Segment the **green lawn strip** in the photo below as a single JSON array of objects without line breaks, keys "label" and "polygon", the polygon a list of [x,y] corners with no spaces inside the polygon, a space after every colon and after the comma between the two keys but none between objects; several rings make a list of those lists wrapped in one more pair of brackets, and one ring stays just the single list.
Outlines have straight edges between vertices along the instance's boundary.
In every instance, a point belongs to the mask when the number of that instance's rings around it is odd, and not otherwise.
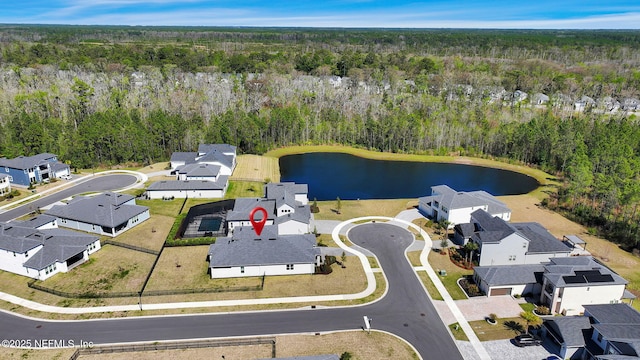
[{"label": "green lawn strip", "polygon": [[230,180],[225,197],[225,199],[234,199],[244,197],[257,198],[263,197],[264,193],[264,182],[243,181],[235,180]]},{"label": "green lawn strip", "polygon": [[457,322],[449,325],[449,328],[451,332],[456,340],[465,341],[469,341],[468,337],[467,336]]},{"label": "green lawn strip", "polygon": [[454,300],[459,300],[468,299],[457,283],[458,279],[473,274],[473,270],[469,270],[463,269],[457,266],[450,261],[449,256],[438,253],[432,251],[429,253],[428,260],[434,270],[437,274],[441,270],[445,270],[447,275],[438,275],[443,284]]},{"label": "green lawn strip", "polygon": [[523,310],[523,311],[528,312],[533,312],[536,306],[534,304],[530,303],[521,303],[520,306]]},{"label": "green lawn strip", "polygon": [[443,300],[442,296],[435,286],[431,279],[428,275],[426,271],[418,271],[417,274],[427,290],[430,296],[433,300]]},{"label": "green lawn strip", "polygon": [[173,217],[177,216],[184,201],[184,199],[177,198],[172,200],[163,200],[157,199],[151,200],[137,199],[135,204],[139,205],[149,207],[151,215],[161,215]]},{"label": "green lawn strip", "polygon": [[370,216],[382,216],[393,217],[402,211],[417,205],[417,199],[393,199],[389,200],[340,200],[340,213],[337,212],[337,200],[325,201],[318,201],[319,212],[314,214],[315,219],[320,220],[336,220],[343,221],[359,217]]},{"label": "green lawn strip", "polygon": [[506,318],[497,320],[497,324],[493,325],[484,320],[471,321],[469,324],[476,334],[480,341],[486,341],[506,339],[512,338],[520,333],[520,328],[524,329],[526,323],[521,318],[517,317],[518,318]]}]

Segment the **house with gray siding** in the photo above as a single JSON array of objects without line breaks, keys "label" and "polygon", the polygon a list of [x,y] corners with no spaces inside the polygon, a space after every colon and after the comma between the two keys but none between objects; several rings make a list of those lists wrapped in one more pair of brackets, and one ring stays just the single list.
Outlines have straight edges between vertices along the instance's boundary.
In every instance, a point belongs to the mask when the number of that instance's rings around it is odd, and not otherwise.
[{"label": "house with gray siding", "polygon": [[150,215],[148,207],[136,205],[134,196],[110,192],[106,192],[95,196],[80,196],[73,199],[65,205],[54,205],[46,214],[57,218],[59,226],[65,227],[92,233],[114,237],[148,219]]},{"label": "house with gray siding", "polygon": [[640,359],[640,313],[627,304],[621,303],[613,304],[584,305],[584,314],[576,316],[567,316],[551,317],[544,320],[542,328],[542,335],[550,339],[559,346],[559,354],[560,358],[599,360],[607,360]]}]

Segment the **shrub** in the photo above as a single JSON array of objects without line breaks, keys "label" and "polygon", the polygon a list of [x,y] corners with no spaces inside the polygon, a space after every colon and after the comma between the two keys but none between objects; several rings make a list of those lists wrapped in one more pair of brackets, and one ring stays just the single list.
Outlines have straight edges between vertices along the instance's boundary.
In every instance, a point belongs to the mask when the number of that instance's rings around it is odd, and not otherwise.
[{"label": "shrub", "polygon": [[351,353],[347,352],[345,352],[341,354],[340,359],[341,360],[351,360],[352,358],[352,357]]},{"label": "shrub", "polygon": [[536,313],[542,315],[548,315],[551,313],[549,308],[541,305],[536,308]]}]

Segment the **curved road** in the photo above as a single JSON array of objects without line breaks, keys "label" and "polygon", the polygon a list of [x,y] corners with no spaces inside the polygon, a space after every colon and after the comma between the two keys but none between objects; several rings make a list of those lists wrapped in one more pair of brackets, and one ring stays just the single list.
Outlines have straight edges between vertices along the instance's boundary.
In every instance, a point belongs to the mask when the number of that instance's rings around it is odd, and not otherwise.
[{"label": "curved road", "polygon": [[249,336],[294,333],[310,333],[362,329],[364,314],[372,319],[372,328],[387,331],[404,339],[417,349],[423,359],[445,359],[458,360],[463,358],[405,256],[405,250],[413,241],[413,236],[406,230],[394,225],[379,223],[370,223],[357,226],[350,230],[349,237],[352,242],[371,251],[376,255],[388,281],[388,291],[382,299],[367,305],[352,307],[222,314],[186,315],[99,320],[69,321],[49,321],[26,318],[0,311],[0,339],[30,340],[32,347],[43,338],[68,343],[71,339],[76,345],[83,341],[98,344],[202,338]]},{"label": "curved road", "polygon": [[74,186],[42,197],[18,207],[7,211],[0,214],[0,221],[9,221],[25,215],[56,202],[75,195],[90,192],[96,192],[120,189],[133,184],[138,180],[135,176],[126,174],[114,174],[97,176],[81,182]]}]

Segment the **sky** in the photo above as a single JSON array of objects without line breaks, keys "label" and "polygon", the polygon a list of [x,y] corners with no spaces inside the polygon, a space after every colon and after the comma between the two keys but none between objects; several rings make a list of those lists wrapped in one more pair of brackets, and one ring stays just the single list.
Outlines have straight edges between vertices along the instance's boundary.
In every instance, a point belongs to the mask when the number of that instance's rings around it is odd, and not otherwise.
[{"label": "sky", "polygon": [[296,0],[102,0],[0,0],[0,23],[23,24],[121,25],[182,26],[240,26],[273,27],[402,28],[492,28],[507,29],[511,28],[530,29],[640,29],[640,1],[614,0],[526,0],[522,1],[508,0],[449,0],[415,1],[399,0],[393,1],[371,0]]}]

